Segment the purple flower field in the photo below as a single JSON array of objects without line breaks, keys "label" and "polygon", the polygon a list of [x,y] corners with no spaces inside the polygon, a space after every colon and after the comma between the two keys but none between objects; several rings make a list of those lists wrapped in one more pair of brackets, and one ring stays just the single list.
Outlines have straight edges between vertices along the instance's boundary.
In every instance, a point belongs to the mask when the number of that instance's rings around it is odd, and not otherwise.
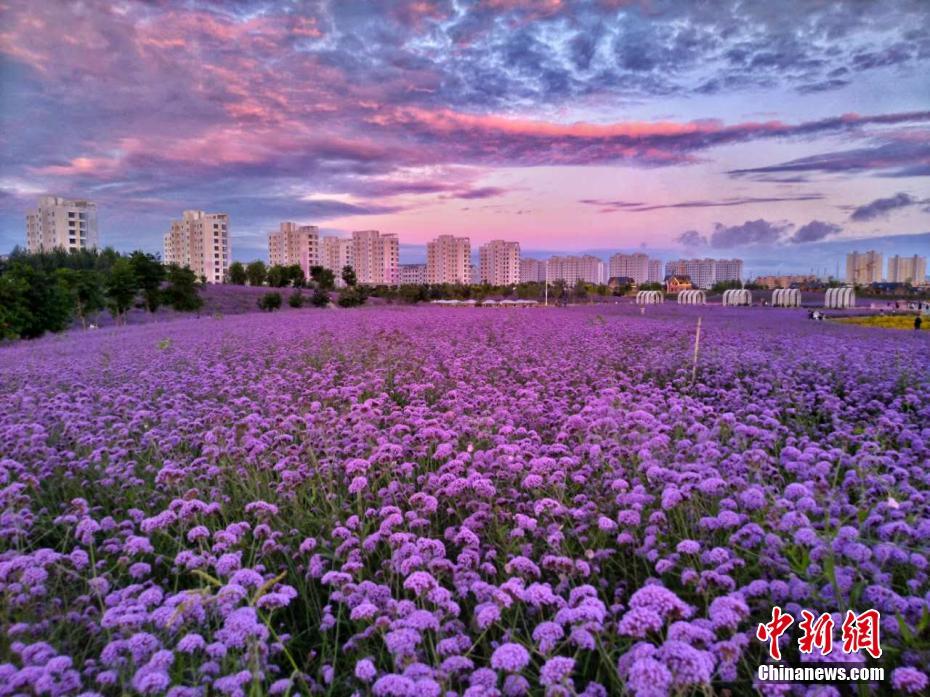
[{"label": "purple flower field", "polygon": [[[886,681],[872,692],[926,694],[930,659],[930,342],[929,337],[808,321],[804,311],[681,307],[611,307],[498,311],[389,307],[191,319],[55,336],[0,348],[0,695],[446,695],[659,695],[751,692],[755,669],[769,654],[754,633],[776,605],[799,619],[801,609],[835,614],[837,645],[845,610],[880,610],[883,656],[827,657],[886,667]],[[765,685],[764,694],[839,695],[833,686]],[[781,642],[786,660],[798,661],[796,623]],[[695,322],[704,318],[696,380],[692,380]]]}]

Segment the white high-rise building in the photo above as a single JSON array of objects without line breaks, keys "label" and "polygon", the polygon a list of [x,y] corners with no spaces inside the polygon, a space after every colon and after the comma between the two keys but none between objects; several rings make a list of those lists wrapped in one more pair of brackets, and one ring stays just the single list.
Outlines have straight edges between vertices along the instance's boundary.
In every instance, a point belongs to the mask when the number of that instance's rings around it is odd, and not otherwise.
[{"label": "white high-rise building", "polygon": [[382,234],[376,230],[364,230],[352,232],[352,264],[359,284],[368,285],[397,285],[398,281],[399,255],[399,240],[396,234]]},{"label": "white high-rise building", "polygon": [[427,281],[431,284],[460,284],[467,285],[471,283],[472,273],[470,241],[468,237],[456,237],[452,235],[441,235],[427,244]]},{"label": "white high-rise building", "polygon": [[727,259],[721,260],[707,258],[703,259],[685,259],[669,261],[666,265],[666,277],[673,276],[688,276],[694,288],[709,289],[717,282],[730,281],[738,281],[742,279],[743,263],[742,259]]},{"label": "white high-rise building", "polygon": [[343,287],[344,283],[340,277],[345,266],[353,266],[353,240],[349,238],[342,238],[331,236],[326,236],[321,239],[321,258],[320,265],[333,272],[337,287]]},{"label": "white high-rise building", "polygon": [[915,255],[907,257],[903,257],[895,255],[888,259],[888,271],[887,278],[889,282],[900,283],[909,283],[913,285],[922,285],[926,282],[927,264],[927,258],[922,256]]},{"label": "white high-rise building", "polygon": [[715,262],[715,282],[734,281],[738,281],[742,280],[743,270],[743,261],[740,259],[722,259]]},{"label": "white high-rise building", "polygon": [[278,231],[268,232],[269,263],[273,266],[278,265],[285,266],[298,265],[302,268],[306,277],[310,277],[310,268],[320,264],[320,243],[318,226],[301,226],[293,222],[281,222]]},{"label": "white high-rise building", "polygon": [[619,253],[614,255],[609,259],[608,270],[608,278],[615,277],[625,277],[633,279],[634,283],[638,285],[649,282],[661,282],[661,261],[651,259],[644,253],[627,254]]},{"label": "white high-rise building", "polygon": [[222,283],[226,276],[230,263],[231,248],[229,239],[229,216],[224,213],[207,213],[203,211],[189,210],[184,212],[181,220],[172,221],[170,230],[164,237],[164,247],[163,262],[189,268],[199,277],[204,277],[208,283]]},{"label": "white high-rise building", "polygon": [[546,269],[547,261],[529,258],[520,259],[520,283],[539,282],[544,282],[546,279]]},{"label": "white high-rise building", "polygon": [[563,280],[569,285],[575,284],[579,279],[587,283],[598,284],[603,283],[605,263],[600,259],[591,255],[583,256],[553,256],[548,261],[548,277],[550,281]]},{"label": "white high-rise building", "polygon": [[421,285],[427,283],[426,264],[401,264],[399,268],[399,285]]},{"label": "white high-rise building", "polygon": [[36,209],[27,213],[26,220],[26,250],[31,253],[56,249],[73,250],[94,249],[99,246],[96,203],[86,200],[69,200],[57,196],[48,195],[40,197]]},{"label": "white high-rise building", "polygon": [[866,285],[882,281],[883,273],[883,255],[876,251],[868,251],[864,253],[854,252],[847,254],[846,263],[846,281],[856,285]]},{"label": "white high-rise building", "polygon": [[479,272],[481,282],[494,286],[514,285],[520,282],[520,248],[519,243],[500,240],[492,240],[479,248]]},{"label": "white high-rise building", "polygon": [[657,259],[649,259],[648,268],[647,283],[661,283],[663,279],[661,261]]}]

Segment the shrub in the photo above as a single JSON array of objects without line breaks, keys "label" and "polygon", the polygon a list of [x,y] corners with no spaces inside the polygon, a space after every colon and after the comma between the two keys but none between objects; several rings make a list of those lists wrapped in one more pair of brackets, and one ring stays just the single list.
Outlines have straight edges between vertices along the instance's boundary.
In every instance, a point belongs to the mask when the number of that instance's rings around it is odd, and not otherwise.
[{"label": "shrub", "polygon": [[345,308],[361,306],[366,302],[367,297],[363,290],[357,286],[344,288],[340,293],[338,301],[338,306]]},{"label": "shrub", "polygon": [[261,296],[258,301],[258,307],[264,311],[273,311],[279,309],[282,305],[282,298],[279,292],[268,292]]},{"label": "shrub", "polygon": [[322,308],[328,306],[330,302],[330,297],[328,292],[322,288],[317,288],[314,292],[310,300],[311,304],[315,307]]},{"label": "shrub", "polygon": [[304,306],[305,299],[301,292],[298,291],[293,293],[289,296],[288,303],[290,307],[295,308],[300,308]]}]

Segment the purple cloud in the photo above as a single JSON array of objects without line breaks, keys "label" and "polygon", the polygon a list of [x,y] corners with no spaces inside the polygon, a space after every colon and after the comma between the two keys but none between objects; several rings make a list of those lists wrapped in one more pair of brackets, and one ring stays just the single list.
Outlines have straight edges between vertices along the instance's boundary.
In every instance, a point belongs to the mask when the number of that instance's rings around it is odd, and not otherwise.
[{"label": "purple cloud", "polygon": [[688,248],[694,248],[706,246],[708,243],[708,238],[695,230],[689,230],[680,234],[675,240],[681,245]]},{"label": "purple cloud", "polygon": [[661,204],[647,204],[635,202],[593,199],[580,199],[580,203],[597,206],[605,213],[622,211],[627,212],[645,212],[664,209],[702,208],[730,207],[764,203],[806,201],[820,200],[824,198],[822,194],[815,193],[793,196],[751,197],[736,197],[719,200],[700,200]]},{"label": "purple cloud", "polygon": [[842,232],[842,227],[835,224],[817,220],[813,220],[797,229],[797,231],[787,240],[792,243],[803,243],[820,241],[828,237]]},{"label": "purple cloud", "polygon": [[906,193],[900,192],[891,197],[876,199],[867,204],[858,207],[854,209],[850,216],[851,220],[859,222],[870,221],[879,218],[887,217],[892,211],[917,205],[923,203],[927,203],[927,201],[922,201]]},{"label": "purple cloud", "polygon": [[709,239],[711,246],[719,248],[727,248],[769,244],[778,242],[786,232],[794,226],[790,223],[784,222],[772,222],[762,219],[747,221],[742,224],[729,226],[717,223]]},{"label": "purple cloud", "polygon": [[758,180],[765,180],[764,175],[783,173],[796,173],[817,172],[833,174],[850,174],[873,171],[884,176],[899,177],[922,176],[930,175],[930,143],[911,140],[895,140],[878,145],[842,151],[831,152],[805,157],[774,165],[752,168],[731,170],[727,173],[735,177],[748,177]]}]

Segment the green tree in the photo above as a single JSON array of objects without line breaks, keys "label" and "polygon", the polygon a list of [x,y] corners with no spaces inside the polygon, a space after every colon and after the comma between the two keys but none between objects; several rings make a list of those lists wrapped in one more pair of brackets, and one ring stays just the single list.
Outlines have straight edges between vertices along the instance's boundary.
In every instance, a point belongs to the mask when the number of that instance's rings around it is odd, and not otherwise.
[{"label": "green tree", "polygon": [[310,270],[311,278],[318,288],[325,290],[332,290],[335,286],[335,276],[333,271],[322,266],[312,266]]},{"label": "green tree", "polygon": [[155,312],[161,303],[161,286],[165,276],[165,267],[153,255],[138,251],[134,251],[128,259],[136,279],[138,288],[142,295],[146,310],[150,312]]},{"label": "green tree", "polygon": [[57,272],[58,279],[72,299],[75,314],[81,322],[83,328],[87,329],[87,320],[89,316],[102,310],[105,306],[105,300],[101,273],[93,269],[83,268],[79,269],[69,268],[59,268]]},{"label": "green tree", "polygon": [[288,301],[289,306],[293,308],[299,308],[303,307],[305,299],[300,290],[298,289],[289,296]]},{"label": "green tree", "polygon": [[26,327],[34,323],[35,319],[27,303],[28,281],[19,274],[4,269],[4,273],[0,278],[0,339],[16,339],[22,337]]},{"label": "green tree", "polygon": [[124,323],[126,313],[132,306],[138,290],[137,280],[129,260],[123,257],[118,259],[113,265],[105,284],[105,293],[108,305],[118,324]]},{"label": "green tree", "polygon": [[306,287],[306,276],[302,267],[298,264],[294,264],[286,267],[286,272],[289,284],[296,288]]},{"label": "green tree", "polygon": [[722,293],[726,290],[731,289],[738,289],[742,287],[741,282],[737,280],[731,280],[727,281],[722,281],[714,283],[711,289],[711,293]]},{"label": "green tree", "polygon": [[35,338],[48,331],[60,331],[66,328],[72,320],[74,307],[71,296],[56,274],[18,260],[13,262],[3,275],[3,288],[0,294],[0,305],[4,306],[0,319],[2,335],[11,338]]},{"label": "green tree", "polygon": [[239,261],[235,261],[229,266],[228,277],[229,283],[236,285],[245,285],[248,279],[246,270],[243,264]]},{"label": "green tree", "polygon": [[264,311],[273,311],[279,309],[282,304],[282,298],[280,292],[267,292],[258,299],[258,307]]},{"label": "green tree", "polygon": [[347,287],[353,287],[357,285],[357,276],[352,266],[347,265],[343,267],[341,273],[341,277],[343,281]]},{"label": "green tree", "polygon": [[576,301],[585,300],[588,296],[588,291],[587,286],[584,280],[579,278],[576,282],[573,289],[573,295]]},{"label": "green tree", "polygon": [[167,277],[168,283],[164,291],[164,301],[176,311],[196,311],[203,305],[203,301],[199,294],[199,290],[195,273],[188,268],[174,265],[168,268]]},{"label": "green tree", "polygon": [[405,302],[413,304],[415,303],[429,300],[429,287],[425,285],[404,285],[399,287],[398,293],[399,298]]},{"label": "green tree", "polygon": [[281,288],[287,286],[289,283],[289,275],[286,267],[279,265],[274,265],[268,268],[266,279],[269,286]]},{"label": "green tree", "polygon": [[267,274],[265,263],[257,259],[257,261],[250,262],[246,268],[246,274],[249,285],[255,286],[259,286],[264,284]]}]

